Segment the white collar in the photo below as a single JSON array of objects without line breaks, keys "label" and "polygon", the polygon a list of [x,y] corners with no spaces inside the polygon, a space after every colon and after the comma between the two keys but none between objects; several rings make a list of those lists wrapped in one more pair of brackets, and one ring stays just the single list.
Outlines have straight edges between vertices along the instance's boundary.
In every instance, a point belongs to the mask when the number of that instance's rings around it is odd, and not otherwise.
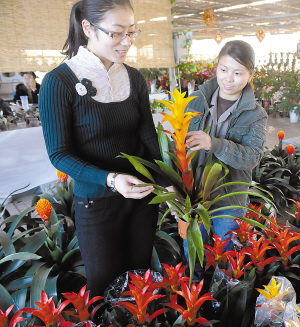
[{"label": "white collar", "polygon": [[113,63],[113,65],[109,68],[108,72],[107,70],[102,62],[100,58],[99,58],[86,48],[86,46],[80,46],[77,53],[75,57],[83,63],[86,68],[89,68],[93,70],[104,70],[107,72],[111,73],[119,69],[122,64]]}]

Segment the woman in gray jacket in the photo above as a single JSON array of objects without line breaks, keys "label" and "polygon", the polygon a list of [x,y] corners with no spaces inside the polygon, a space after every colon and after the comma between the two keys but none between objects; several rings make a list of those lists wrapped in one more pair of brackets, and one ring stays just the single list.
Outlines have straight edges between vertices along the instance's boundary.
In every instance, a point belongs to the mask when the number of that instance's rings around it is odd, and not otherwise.
[{"label": "woman in gray jacket", "polygon": [[[241,181],[251,183],[252,169],[257,166],[262,156],[266,137],[266,131],[267,115],[264,109],[256,103],[254,93],[250,83],[254,75],[255,55],[252,47],[244,41],[234,40],[226,43],[220,52],[218,59],[217,76],[200,86],[199,90],[191,95],[197,97],[188,104],[186,111],[196,111],[204,114],[194,117],[190,124],[187,143],[191,150],[200,150],[199,165],[203,165],[207,156],[212,153],[229,168],[229,173],[226,177],[225,182]],[[212,220],[215,233],[223,238],[231,237],[225,233],[239,227],[231,218],[217,218]],[[248,201],[247,195],[231,196],[222,202],[218,202],[218,206],[247,205]],[[249,186],[237,184],[223,189],[217,194],[213,194],[213,197],[235,191],[247,191]],[[247,211],[243,209],[220,210],[216,215],[244,216]],[[201,228],[203,239],[207,236],[205,229]],[[208,133],[202,132],[207,126],[211,126]],[[227,250],[231,245],[231,240],[226,247]]]}]

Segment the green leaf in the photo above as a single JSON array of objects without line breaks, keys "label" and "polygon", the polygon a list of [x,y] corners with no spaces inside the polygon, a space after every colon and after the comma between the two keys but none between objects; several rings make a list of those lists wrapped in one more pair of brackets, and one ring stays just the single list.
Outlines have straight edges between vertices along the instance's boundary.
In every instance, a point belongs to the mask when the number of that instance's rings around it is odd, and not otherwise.
[{"label": "green leaf", "polygon": [[14,219],[14,220],[10,226],[8,231],[7,234],[11,237],[13,234],[16,227],[19,223],[22,218],[30,212],[34,211],[35,210],[35,206],[31,206],[33,207],[28,208],[18,215],[18,217]]},{"label": "green leaf", "polygon": [[194,273],[196,258],[196,248],[193,241],[192,235],[192,231],[191,224],[189,224],[187,228],[187,237],[188,253],[189,261],[190,277],[190,281],[189,285],[191,285]]},{"label": "green leaf", "polygon": [[26,188],[31,184],[29,184],[12,192],[8,195],[0,205],[0,211],[3,206],[5,202],[10,196],[16,192]]},{"label": "green leaf", "polygon": [[154,246],[153,247],[153,248],[151,260],[151,266],[154,271],[162,272],[162,266],[159,259],[157,252]]},{"label": "green leaf", "polygon": [[185,189],[185,185],[182,179],[177,172],[167,165],[162,162],[158,160],[155,160],[155,161],[159,167],[168,177],[171,180],[172,184],[174,183],[184,190]]},{"label": "green leaf", "polygon": [[14,247],[10,238],[4,231],[0,231],[0,244],[1,244],[5,255],[9,255],[14,253],[16,252]]},{"label": "green leaf", "polygon": [[168,192],[154,197],[149,203],[150,204],[156,204],[169,201],[178,198],[178,195],[180,195],[176,192]]},{"label": "green leaf", "polygon": [[207,178],[204,185],[203,192],[203,199],[204,201],[208,199],[210,195],[211,191],[219,176],[222,170],[222,165],[217,163],[215,163],[210,170],[207,176]]},{"label": "green leaf", "polygon": [[126,158],[127,158],[137,171],[138,172],[150,180],[154,183],[155,183],[155,181],[150,172],[145,168],[143,164],[142,164],[132,156],[128,155],[124,153],[121,154]]},{"label": "green leaf", "polygon": [[164,132],[163,131],[163,127],[161,123],[159,122],[157,127],[158,141],[162,158],[164,163],[171,167],[172,167],[172,162],[170,158],[168,153],[169,151],[169,139],[166,133]]},{"label": "green leaf", "polygon": [[52,269],[52,267],[48,268],[41,266],[37,271],[33,279],[30,291],[30,307],[33,308],[38,308],[38,306],[34,303],[36,302],[40,302],[42,289],[43,290],[45,290],[45,285],[49,274]]},{"label": "green leaf", "polygon": [[[15,304],[14,300],[2,284],[0,284],[0,308],[3,310],[5,310],[10,306],[14,304]],[[21,308],[19,308],[15,305],[13,309],[12,308],[13,313],[15,313]]]},{"label": "green leaf", "polygon": [[158,230],[157,232],[156,230],[156,235],[170,244],[179,255],[180,255],[181,251],[179,246],[177,242],[168,234],[165,232]]},{"label": "green leaf", "polygon": [[196,249],[196,251],[198,255],[199,261],[202,267],[203,267],[204,254],[203,245],[203,241],[202,236],[198,223],[196,219],[191,219],[190,221],[191,229],[191,233],[194,245]]},{"label": "green leaf", "polygon": [[70,269],[72,266],[73,268],[74,261],[79,257],[81,257],[80,252],[81,251],[77,248],[74,249],[65,254],[61,261],[61,269],[63,270]]},{"label": "green leaf", "polygon": [[53,297],[53,300],[56,305],[58,304],[57,293],[57,282],[59,275],[52,277],[48,277],[45,286],[45,291],[48,296],[48,298],[51,297]]},{"label": "green leaf", "polygon": [[25,307],[26,303],[26,299],[28,290],[29,289],[25,288],[16,291],[12,293],[12,298],[14,299],[15,305],[13,309],[14,314],[15,312],[14,310],[18,309],[17,308],[21,309]]},{"label": "green leaf", "polygon": [[11,282],[6,285],[6,289],[11,292],[15,290],[26,288],[30,287],[31,284],[33,279],[33,276],[25,276]]},{"label": "green leaf", "polygon": [[185,201],[185,212],[183,213],[188,214],[190,212],[191,208],[191,203],[190,198],[187,194]]},{"label": "green leaf", "polygon": [[210,228],[210,215],[206,208],[200,203],[199,202],[196,209],[195,207],[195,210],[200,216],[204,226],[207,231],[208,235],[209,234]]},{"label": "green leaf", "polygon": [[[26,253],[31,254],[35,253],[44,243],[45,242],[47,237],[44,231],[40,231],[40,232],[30,237],[28,243],[23,247],[22,251]],[[19,260],[14,261],[8,265],[8,266],[2,277],[7,275],[11,272],[15,270],[24,264],[28,258],[20,257]],[[36,260],[42,257],[38,256],[35,258],[31,258],[31,260],[35,259]]]},{"label": "green leaf", "polygon": [[19,260],[37,260],[41,258],[42,257],[35,254],[27,252],[19,252],[7,256],[0,260],[0,264],[1,264],[8,261]]}]

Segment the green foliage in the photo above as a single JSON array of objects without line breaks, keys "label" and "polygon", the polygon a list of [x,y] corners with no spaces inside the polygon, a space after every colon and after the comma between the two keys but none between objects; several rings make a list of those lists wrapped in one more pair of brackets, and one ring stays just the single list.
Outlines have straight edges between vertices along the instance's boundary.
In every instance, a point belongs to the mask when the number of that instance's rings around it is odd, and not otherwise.
[{"label": "green foliage", "polygon": [[[275,203],[278,207],[284,207],[288,204],[286,200],[290,198],[297,200],[299,196],[300,186],[300,149],[296,148],[292,157],[291,163],[289,163],[288,156],[286,149],[282,149],[281,143],[279,146],[275,145],[274,149],[265,151],[264,155],[259,164],[252,172],[252,179],[257,187],[258,186],[265,190],[269,191],[272,195]],[[252,190],[256,193],[260,193],[260,190]]]},{"label": "green foliage", "polygon": [[284,109],[289,111],[293,111],[294,110],[296,114],[300,115],[300,92],[299,77],[300,71],[298,70],[291,70],[283,72],[282,73],[282,77],[283,85],[284,87],[282,91],[283,93],[282,100],[279,106],[280,109]]},{"label": "green foliage", "polygon": [[[62,291],[75,290],[86,283],[85,272],[80,253],[73,220],[63,213],[72,213],[73,202],[71,198],[73,181],[66,185],[56,184],[57,195],[43,194],[42,197],[48,199],[52,204],[52,211],[49,222],[45,223],[38,217],[36,217],[35,206],[40,197],[36,195],[32,201],[32,206],[18,215],[11,216],[2,211],[3,220],[1,224],[0,239],[0,310],[6,310],[10,305],[15,304],[13,312],[28,306],[33,307],[40,298],[41,291],[44,290],[53,297],[56,304],[60,298]],[[56,207],[59,214],[53,208]],[[57,198],[63,200],[58,202]]]}]

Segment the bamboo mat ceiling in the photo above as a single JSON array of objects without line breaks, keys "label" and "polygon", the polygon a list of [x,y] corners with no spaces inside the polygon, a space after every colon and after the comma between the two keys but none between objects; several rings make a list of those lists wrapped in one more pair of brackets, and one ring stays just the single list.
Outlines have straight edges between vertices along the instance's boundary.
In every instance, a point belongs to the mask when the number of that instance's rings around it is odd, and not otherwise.
[{"label": "bamboo mat ceiling", "polygon": [[[205,39],[213,37],[216,29],[225,37],[233,37],[236,35],[254,35],[261,25],[265,33],[277,34],[286,34],[300,32],[300,0],[260,0],[256,1],[250,0],[215,0],[210,1],[204,0],[177,0],[174,9],[175,13],[173,19],[178,25],[173,27],[173,31],[181,31],[184,29],[192,30],[194,39]],[[209,28],[200,21],[203,14],[203,10],[209,8],[213,9],[216,17],[216,26]]]},{"label": "bamboo mat ceiling", "polygon": [[[0,32],[0,71],[5,72],[28,71],[48,71],[54,68],[61,63],[64,57],[59,54],[67,37],[68,31],[69,14],[72,6],[76,1],[62,0],[0,0],[0,15],[1,19]],[[135,18],[138,27],[142,30],[142,34],[137,38],[128,55],[127,59],[127,63],[137,68],[160,67],[170,67],[174,66],[170,0],[131,0],[135,13]]]}]

